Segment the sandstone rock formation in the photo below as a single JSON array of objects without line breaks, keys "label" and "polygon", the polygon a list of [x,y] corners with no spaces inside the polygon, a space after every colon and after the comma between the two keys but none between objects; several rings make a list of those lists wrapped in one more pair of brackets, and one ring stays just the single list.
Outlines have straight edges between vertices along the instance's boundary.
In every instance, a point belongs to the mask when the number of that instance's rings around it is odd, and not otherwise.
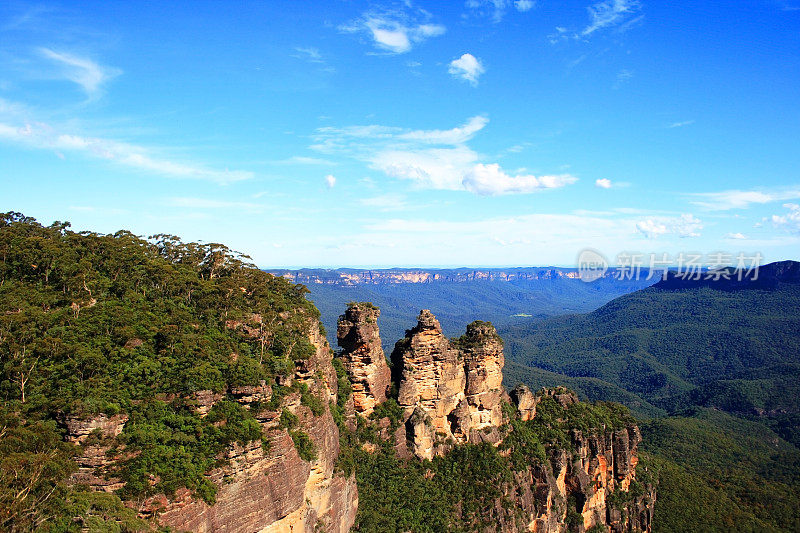
[{"label": "sandstone rock formation", "polygon": [[376,405],[386,400],[386,393],[390,383],[390,371],[382,348],[377,320],[381,312],[369,303],[360,303],[349,306],[344,314],[339,317],[337,332],[338,345],[342,348],[341,360],[350,378],[355,409],[359,413],[366,417],[370,415]]},{"label": "sandstone rock formation", "polygon": [[[253,413],[268,431],[270,445],[267,452],[258,442],[244,447],[233,445],[227,454],[228,464],[212,472],[211,477],[219,486],[215,505],[192,499],[184,492],[184,499],[169,501],[162,497],[159,503],[163,509],[159,517],[159,522],[179,530],[202,532],[220,531],[241,532],[311,532],[321,530],[331,532],[347,532],[354,522],[358,499],[354,476],[347,478],[333,472],[339,452],[338,429],[328,408],[319,416],[314,416],[309,408],[301,404],[299,393],[287,395],[276,411],[264,410]],[[315,348],[315,355],[298,366],[292,379],[306,384],[312,393],[328,401],[335,400],[337,383],[329,346],[315,324],[310,327],[309,339]],[[297,416],[301,427],[308,433],[317,450],[317,458],[309,463],[301,459],[287,430],[278,428],[280,413],[285,408]],[[233,397],[249,408],[251,402],[268,401],[272,391],[264,384],[260,387],[241,388],[231,391]]]},{"label": "sandstone rock formation", "polygon": [[517,407],[519,414],[521,420],[526,421],[532,420],[536,414],[536,407],[538,403],[539,397],[535,396],[531,390],[525,385],[520,383],[514,388],[510,394],[510,397]]},{"label": "sandstone rock formation", "polygon": [[409,441],[416,456],[429,459],[446,451],[451,444],[486,441],[495,442],[500,439],[496,430],[502,423],[501,399],[503,392],[501,381],[504,362],[502,344],[493,327],[489,323],[475,322],[469,325],[466,334],[454,344],[446,338],[438,321],[429,310],[423,310],[418,317],[418,324],[406,333],[405,338],[398,342],[392,355],[394,379],[398,387],[398,404],[404,408]]}]

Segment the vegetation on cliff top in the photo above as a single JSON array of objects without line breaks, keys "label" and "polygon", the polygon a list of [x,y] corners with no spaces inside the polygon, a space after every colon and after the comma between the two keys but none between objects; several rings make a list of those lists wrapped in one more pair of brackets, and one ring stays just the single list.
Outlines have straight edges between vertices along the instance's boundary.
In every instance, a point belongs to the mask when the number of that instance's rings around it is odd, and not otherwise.
[{"label": "vegetation on cliff top", "polygon": [[[230,443],[261,439],[261,428],[248,411],[234,402],[222,400],[203,418],[193,406],[194,393],[205,389],[224,394],[228,386],[254,385],[293,373],[296,361],[308,358],[314,350],[306,338],[309,325],[317,322],[320,314],[304,296],[306,289],[258,270],[246,257],[219,244],[182,243],[177,237],[161,234],[145,240],[123,230],[111,235],[72,231],[68,222],[45,226],[17,212],[0,214],[0,448],[5,448],[0,469],[0,529],[46,529],[45,520],[75,512],[68,502],[83,502],[88,497],[63,484],[71,470],[74,447],[62,443],[60,424],[67,418],[122,413],[130,417],[118,439],[118,458],[111,473],[126,482],[121,496],[136,498],[163,491],[169,494],[183,485],[212,503],[216,487],[203,476],[216,462],[216,455]],[[302,451],[308,458],[314,451],[297,431]],[[305,403],[315,411],[324,407],[306,393]],[[89,504],[84,522],[96,515]],[[66,529],[81,528],[81,521]],[[119,515],[108,519],[121,523]]]}]

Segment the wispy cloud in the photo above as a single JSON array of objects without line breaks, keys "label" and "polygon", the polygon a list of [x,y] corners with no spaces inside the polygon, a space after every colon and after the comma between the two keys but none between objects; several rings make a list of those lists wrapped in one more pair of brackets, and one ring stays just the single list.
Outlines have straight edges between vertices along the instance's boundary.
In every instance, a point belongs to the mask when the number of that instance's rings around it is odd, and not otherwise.
[{"label": "wispy cloud", "polygon": [[360,33],[365,34],[372,40],[375,47],[386,52],[398,54],[410,51],[415,44],[419,44],[430,38],[444,34],[446,29],[443,25],[432,23],[430,14],[424,10],[413,8],[409,1],[402,7],[377,11],[371,11],[366,13],[360,18],[350,23],[340,26],[339,30],[346,33]]},{"label": "wispy cloud", "polygon": [[479,59],[469,53],[465,53],[461,57],[450,62],[448,70],[452,76],[468,81],[472,86],[477,86],[479,77],[485,72],[485,68]]},{"label": "wispy cloud", "polygon": [[491,17],[496,24],[501,21],[505,15],[508,9],[513,8],[520,12],[527,12],[534,8],[537,3],[533,0],[467,0],[466,6],[479,16],[486,16]]},{"label": "wispy cloud", "polygon": [[299,58],[314,63],[324,63],[322,56],[317,48],[311,47],[295,47],[293,57]]},{"label": "wispy cloud", "polygon": [[702,221],[691,214],[684,214],[679,217],[652,217],[637,222],[636,229],[642,234],[649,239],[654,239],[662,236],[673,235],[683,238],[700,236],[699,232],[703,227]]},{"label": "wispy cloud", "polygon": [[669,124],[668,128],[672,129],[673,128],[679,128],[691,125],[695,123],[695,120],[688,120],[684,121],[676,122]]},{"label": "wispy cloud", "polygon": [[489,123],[485,116],[471,117],[464,125],[446,130],[405,130],[401,128],[377,125],[336,128],[328,127],[318,129],[314,135],[315,143],[311,148],[322,152],[342,154],[367,162],[370,166],[389,177],[408,181],[421,188],[452,190],[464,190],[483,195],[528,193],[544,189],[562,187],[575,182],[577,178],[568,174],[536,176],[524,173],[507,173],[498,164],[482,161],[482,157],[466,144],[471,139]]},{"label": "wispy cloud", "polygon": [[737,233],[727,233],[723,238],[727,240],[745,240],[749,238],[743,234],[739,232],[735,232]]},{"label": "wispy cloud", "polygon": [[595,186],[599,188],[605,189],[609,189],[612,188],[612,183],[610,179],[604,178],[600,178],[595,181]]},{"label": "wispy cloud", "polygon": [[398,134],[396,137],[403,140],[415,141],[427,144],[440,144],[451,145],[462,144],[472,139],[474,135],[484,128],[490,122],[487,117],[479,115],[469,119],[464,125],[446,130],[416,130],[405,133]]},{"label": "wispy cloud", "polygon": [[79,85],[89,98],[96,97],[108,81],[123,72],[115,68],[103,66],[88,58],[64,52],[57,51],[43,47],[38,49],[39,54],[57,64],[62,77]]},{"label": "wispy cloud", "polygon": [[585,27],[581,33],[582,37],[587,37],[596,32],[605,28],[617,25],[625,21],[632,15],[638,13],[641,8],[641,4],[636,0],[606,0],[593,4],[587,8],[590,17],[590,21],[589,25]]},{"label": "wispy cloud", "polygon": [[781,201],[800,199],[800,188],[789,188],[791,189],[769,190],[730,190],[717,192],[699,193],[688,194],[695,199],[690,202],[705,209],[719,211],[723,210],[740,209],[748,208],[751,204],[764,204]]},{"label": "wispy cloud", "polygon": [[337,181],[335,176],[331,175],[333,174],[329,174],[325,176],[324,180],[327,187],[327,188],[331,189],[335,186]]},{"label": "wispy cloud", "polygon": [[617,74],[615,83],[613,87],[615,89],[619,89],[623,85],[629,81],[634,77],[634,71],[627,69],[623,69]]},{"label": "wispy cloud", "polygon": [[41,123],[27,123],[23,126],[15,126],[0,122],[0,140],[17,143],[32,148],[49,150],[59,155],[66,153],[78,153],[94,158],[104,160],[126,167],[168,177],[205,180],[220,183],[228,183],[253,178],[253,172],[237,170],[218,170],[199,165],[162,158],[151,155],[152,150],[145,147],[104,138],[83,136],[60,132],[50,125]]}]

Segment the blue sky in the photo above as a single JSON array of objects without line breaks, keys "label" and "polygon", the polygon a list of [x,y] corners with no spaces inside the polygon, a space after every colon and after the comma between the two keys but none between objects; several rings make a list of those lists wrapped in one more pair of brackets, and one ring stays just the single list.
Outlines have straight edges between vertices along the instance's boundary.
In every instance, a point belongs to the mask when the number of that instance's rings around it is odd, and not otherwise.
[{"label": "blue sky", "polygon": [[362,2],[355,1],[235,3],[215,2],[99,2],[29,3],[10,0],[0,6],[0,211],[17,210],[42,221],[71,220],[75,228],[106,232],[126,228],[138,234],[174,233],[188,240],[222,242],[250,255],[262,267],[573,265],[579,250],[591,246],[613,259],[619,252],[760,252],[769,260],[800,259],[800,2],[776,0],[725,2],[570,1]]}]

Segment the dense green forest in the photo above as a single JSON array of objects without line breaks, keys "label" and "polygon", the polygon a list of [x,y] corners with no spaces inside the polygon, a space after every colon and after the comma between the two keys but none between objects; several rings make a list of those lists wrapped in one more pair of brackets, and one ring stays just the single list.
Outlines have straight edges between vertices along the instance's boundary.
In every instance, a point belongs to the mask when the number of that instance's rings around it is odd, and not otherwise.
[{"label": "dense green forest", "polygon": [[[216,488],[203,474],[217,463],[217,454],[230,443],[262,440],[261,427],[240,404],[222,399],[204,418],[192,406],[192,392],[203,390],[224,391],[227,385],[253,385],[264,379],[271,383],[294,370],[295,362],[309,357],[314,347],[305,339],[310,324],[316,324],[320,314],[304,297],[305,289],[258,270],[246,257],[218,244],[183,243],[174,236],[158,235],[145,240],[123,230],[111,235],[72,231],[68,222],[44,226],[20,213],[0,214],[0,530],[79,531],[91,528],[98,531],[135,530],[143,526],[133,511],[123,506],[119,497],[137,500],[155,492],[171,493],[184,485],[208,502],[213,502]],[[116,464],[114,474],[126,483],[118,495],[93,493],[64,483],[74,468],[75,446],[64,442],[62,426],[66,417],[123,413],[130,417],[119,439],[128,451]],[[247,335],[225,323],[248,320],[258,322],[259,334]],[[307,438],[295,431],[301,452]]]},{"label": "dense green forest", "polygon": [[506,375],[507,385],[521,380],[533,387],[566,384],[586,398],[619,401],[629,406],[640,419],[650,420],[643,424],[644,446],[663,466],[654,525],[657,531],[731,531],[800,531],[800,316],[800,285],[797,278],[797,263],[786,262],[762,267],[759,283],[692,284],[671,279],[647,289],[621,297],[589,314],[558,317],[510,327],[502,331],[511,360]]}]

